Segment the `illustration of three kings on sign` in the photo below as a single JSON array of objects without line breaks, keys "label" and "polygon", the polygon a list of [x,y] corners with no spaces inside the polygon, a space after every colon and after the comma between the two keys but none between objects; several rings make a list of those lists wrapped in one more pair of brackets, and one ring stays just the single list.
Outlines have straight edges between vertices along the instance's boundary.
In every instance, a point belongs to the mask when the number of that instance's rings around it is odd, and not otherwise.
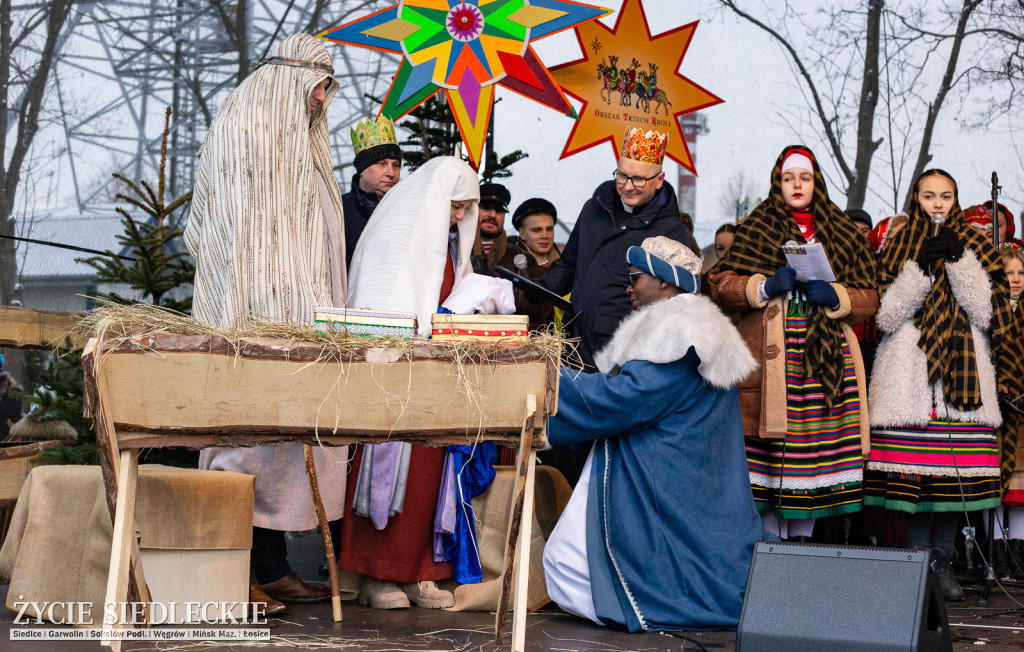
[{"label": "illustration of three kings on sign", "polygon": [[636,108],[641,108],[649,114],[651,101],[655,103],[654,113],[657,114],[659,105],[664,107],[666,115],[669,115],[670,103],[665,92],[657,86],[657,77],[658,65],[648,62],[648,71],[639,70],[641,63],[635,57],[627,68],[617,69],[619,56],[609,55],[607,65],[603,62],[598,64],[598,79],[604,80],[600,96],[610,105],[612,91],[620,93],[620,106],[632,106],[632,95],[637,95]]}]

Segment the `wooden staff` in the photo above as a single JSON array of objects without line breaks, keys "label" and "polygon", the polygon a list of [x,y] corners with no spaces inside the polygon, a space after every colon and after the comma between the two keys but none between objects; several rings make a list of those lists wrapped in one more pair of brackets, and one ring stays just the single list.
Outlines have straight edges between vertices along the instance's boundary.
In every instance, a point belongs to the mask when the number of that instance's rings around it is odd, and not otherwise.
[{"label": "wooden staff", "polygon": [[311,445],[303,444],[303,449],[306,471],[323,540],[327,561],[332,601],[332,607],[333,621],[338,622],[342,621],[342,615],[337,563],[335,557],[334,548],[323,503],[319,489]]},{"label": "wooden staff", "polygon": [[[501,586],[495,624],[495,640],[499,640],[504,636],[510,601],[514,588],[525,587],[529,572],[528,551],[525,559],[520,545],[521,531],[525,518],[528,531],[533,514],[531,452],[535,459],[535,453],[532,449],[536,412],[536,400],[534,395],[528,395],[517,459],[517,480],[515,485],[506,541],[503,571],[501,577]],[[516,616],[519,616],[519,610],[526,611],[525,594],[521,604],[516,604]],[[516,617],[516,627],[521,618]],[[529,536],[525,543],[528,549]],[[530,509],[524,516],[524,509]],[[527,505],[527,497],[531,501]]]}]

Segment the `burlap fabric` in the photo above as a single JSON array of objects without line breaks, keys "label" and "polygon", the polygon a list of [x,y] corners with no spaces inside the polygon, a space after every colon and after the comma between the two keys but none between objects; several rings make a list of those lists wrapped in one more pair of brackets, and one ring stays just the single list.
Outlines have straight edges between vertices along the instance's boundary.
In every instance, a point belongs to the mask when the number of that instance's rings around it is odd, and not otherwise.
[{"label": "burlap fabric", "polygon": [[[493,611],[497,609],[500,593],[509,515],[513,498],[516,479],[515,467],[497,467],[497,474],[494,482],[486,492],[472,500],[479,542],[483,581],[478,584],[456,585],[452,583],[456,604],[450,611]],[[572,489],[561,473],[552,467],[537,466],[535,477],[535,504],[530,551],[530,567],[527,606],[528,611],[535,611],[550,602],[547,592],[543,568],[543,553],[546,540],[571,495]]]},{"label": "burlap fabric", "polygon": [[[112,538],[112,526],[99,466],[45,466],[32,469],[19,497],[8,534],[0,553],[0,583],[10,583],[6,606],[15,610],[14,602],[91,602],[102,615]],[[141,536],[142,548],[206,549],[249,549],[251,545],[253,500],[253,477],[241,474],[141,465],[136,501],[136,530]],[[64,619],[63,609],[54,608],[54,619]]]}]

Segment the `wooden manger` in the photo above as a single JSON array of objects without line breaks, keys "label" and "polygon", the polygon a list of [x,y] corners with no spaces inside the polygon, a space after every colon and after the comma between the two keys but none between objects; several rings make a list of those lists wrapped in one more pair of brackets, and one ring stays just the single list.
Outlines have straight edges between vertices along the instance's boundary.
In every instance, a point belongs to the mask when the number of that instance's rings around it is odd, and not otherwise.
[{"label": "wooden manger", "polygon": [[[84,351],[86,410],[94,419],[108,501],[115,522],[106,603],[149,602],[134,533],[134,501],[139,448],[164,447],[254,446],[289,441],[328,446],[401,440],[437,446],[490,441],[518,448],[518,479],[509,522],[501,596],[495,624],[495,638],[503,637],[510,599],[513,605],[512,650],[523,650],[532,517],[533,483],[536,449],[545,444],[545,417],[556,413],[559,352],[549,347],[417,342],[390,348],[373,348],[374,340],[361,339],[359,347],[343,349],[313,342],[291,342],[281,339],[245,339],[232,342],[217,336],[164,334],[134,338],[89,339]],[[335,570],[332,562],[331,577],[335,621],[342,618]],[[325,521],[321,525],[329,561],[333,562],[332,545]],[[319,502],[314,469],[310,479],[315,501]],[[120,640],[104,639],[103,645],[119,650]]]},{"label": "wooden manger", "polygon": [[68,344],[79,347],[84,344],[80,334],[75,330],[75,326],[82,317],[82,313],[66,311],[44,311],[21,307],[9,306],[0,306],[0,347],[7,348],[56,349],[64,347]]}]

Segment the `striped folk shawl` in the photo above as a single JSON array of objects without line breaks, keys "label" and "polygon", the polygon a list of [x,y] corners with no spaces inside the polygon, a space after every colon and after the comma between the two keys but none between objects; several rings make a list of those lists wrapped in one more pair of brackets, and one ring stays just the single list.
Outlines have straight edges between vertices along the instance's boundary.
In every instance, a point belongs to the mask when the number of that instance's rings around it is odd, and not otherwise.
[{"label": "striped folk shawl", "polygon": [[[914,316],[914,323],[920,332],[919,346],[926,355],[928,364],[928,378],[930,385],[942,380],[945,403],[963,411],[977,410],[982,404],[982,392],[977,370],[975,347],[969,318],[952,293],[943,261],[936,261],[931,270],[932,288],[923,306]],[[992,286],[992,300],[993,314],[991,323],[993,360],[1000,378],[1006,375],[1002,361],[1008,357],[1000,353],[1004,347],[1004,337],[1012,319],[1007,281],[997,252],[985,236],[966,222],[957,200],[947,215],[945,226],[953,230],[965,249],[973,250],[989,278]],[[915,260],[924,241],[929,237],[931,229],[930,217],[920,204],[915,191],[908,224],[896,234],[879,257],[879,289],[882,293],[892,284],[901,271],[906,260]]]},{"label": "striped folk shawl", "polygon": [[[344,222],[341,193],[333,174],[325,109],[340,86],[326,71],[283,65],[264,65],[255,70],[232,92],[221,107],[200,150],[197,176],[189,219],[183,239],[196,260],[193,316],[213,326],[237,325],[250,316],[292,323],[312,323],[315,306],[333,305],[328,240],[316,175],[323,177],[338,221]],[[271,55],[331,65],[331,58],[319,40],[304,34],[286,38]],[[308,103],[315,86],[330,79],[324,102],[310,120]]]},{"label": "striped folk shawl", "polygon": [[[789,266],[781,249],[787,241],[806,242],[783,199],[781,188],[781,167],[788,153],[794,149],[811,150],[796,144],[784,149],[772,170],[770,195],[754,209],[738,228],[728,254],[716,264],[714,270],[728,270],[744,275],[762,274],[769,278],[780,268]],[[829,200],[827,188],[816,159],[812,154],[814,169],[814,197],[809,209],[815,216],[815,239],[821,243],[835,273],[837,282],[847,288],[874,289],[876,282],[875,261],[858,229],[842,210]],[[825,315],[827,307],[811,304],[808,308],[808,326],[805,345],[804,378],[818,378],[822,383],[827,404],[832,407],[840,390],[844,367],[841,323]]]}]

